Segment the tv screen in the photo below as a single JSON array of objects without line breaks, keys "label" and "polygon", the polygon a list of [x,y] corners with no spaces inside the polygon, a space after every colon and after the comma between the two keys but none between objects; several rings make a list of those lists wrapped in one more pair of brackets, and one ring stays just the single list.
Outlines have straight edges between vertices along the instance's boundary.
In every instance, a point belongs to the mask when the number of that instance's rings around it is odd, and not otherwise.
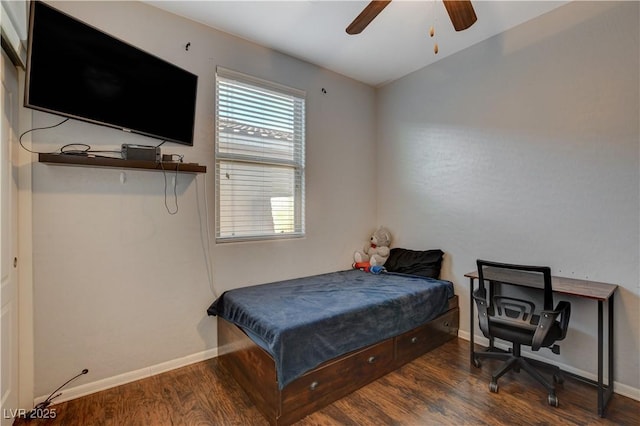
[{"label": "tv screen", "polygon": [[25,96],[25,106],[31,108],[145,135],[159,139],[193,146],[195,106],[197,86],[197,76],[87,25],[41,2],[32,2],[30,21],[28,57]]}]

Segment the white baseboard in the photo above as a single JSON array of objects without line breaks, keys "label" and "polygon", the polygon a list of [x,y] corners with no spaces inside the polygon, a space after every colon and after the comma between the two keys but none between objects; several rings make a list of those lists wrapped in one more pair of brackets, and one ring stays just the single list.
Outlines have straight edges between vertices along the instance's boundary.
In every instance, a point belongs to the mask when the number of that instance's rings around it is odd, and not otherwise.
[{"label": "white baseboard", "polygon": [[[99,380],[63,390],[61,396],[55,399],[55,404],[67,401],[101,391],[155,375],[209,359],[214,358],[218,356],[218,348],[213,348],[201,352],[165,362],[115,376]],[[34,401],[34,406],[46,399],[48,395],[36,397]]]},{"label": "white baseboard", "polygon": [[[613,387],[614,393],[615,393],[628,397],[637,401],[640,401],[640,389],[618,382],[614,380]],[[571,366],[560,362],[554,362],[561,370],[573,374],[595,381],[597,381],[597,375]],[[474,342],[484,346],[489,346],[489,340],[483,336],[474,335]],[[527,357],[545,362],[549,362],[549,359],[532,352],[526,352]],[[469,341],[470,339],[470,335],[468,331],[459,330],[458,335],[459,338]],[[501,349],[508,349],[508,345],[497,343],[496,346]],[[603,379],[607,383],[607,376],[605,375]]]}]

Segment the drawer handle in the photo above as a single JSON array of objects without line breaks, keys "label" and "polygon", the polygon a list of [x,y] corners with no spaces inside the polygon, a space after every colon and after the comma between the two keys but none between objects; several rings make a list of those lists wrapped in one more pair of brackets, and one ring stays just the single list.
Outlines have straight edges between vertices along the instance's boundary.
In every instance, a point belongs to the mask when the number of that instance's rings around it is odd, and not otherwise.
[{"label": "drawer handle", "polygon": [[449,327],[449,322],[447,321],[445,321],[444,324],[445,327]]},{"label": "drawer handle", "polygon": [[372,364],[378,359],[374,356],[370,356],[368,359],[368,363],[371,364]]},{"label": "drawer handle", "polygon": [[416,337],[412,337],[410,341],[411,341],[412,344],[414,344],[418,342],[418,338]]},{"label": "drawer handle", "polygon": [[313,391],[319,386],[319,383],[316,381],[314,381],[314,383],[313,381],[309,387],[310,390]]}]

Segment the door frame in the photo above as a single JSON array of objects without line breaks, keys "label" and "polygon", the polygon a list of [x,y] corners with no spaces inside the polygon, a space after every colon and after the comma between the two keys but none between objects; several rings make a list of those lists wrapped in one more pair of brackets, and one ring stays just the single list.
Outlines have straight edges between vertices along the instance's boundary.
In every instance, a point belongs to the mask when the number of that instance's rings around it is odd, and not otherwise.
[{"label": "door frame", "polygon": [[[35,384],[34,343],[34,311],[33,302],[34,290],[33,267],[33,235],[32,166],[37,160],[36,155],[19,148],[18,160],[18,264],[19,332],[19,356],[20,360],[19,375],[19,408],[29,409],[33,408],[35,397],[34,388]],[[21,133],[32,128],[33,112],[21,105],[19,111],[19,129]],[[24,99],[24,94],[26,74],[24,68],[18,67],[20,100]],[[31,146],[30,132],[21,139],[26,146]]]}]

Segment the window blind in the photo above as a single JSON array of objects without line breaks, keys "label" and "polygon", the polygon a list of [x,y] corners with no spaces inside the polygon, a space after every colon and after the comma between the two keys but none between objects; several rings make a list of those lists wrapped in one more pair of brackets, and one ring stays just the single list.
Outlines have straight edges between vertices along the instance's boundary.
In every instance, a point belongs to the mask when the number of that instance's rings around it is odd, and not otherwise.
[{"label": "window blind", "polygon": [[216,242],[255,239],[304,236],[304,172],[305,150],[305,92],[218,67],[216,77],[216,230]]}]

